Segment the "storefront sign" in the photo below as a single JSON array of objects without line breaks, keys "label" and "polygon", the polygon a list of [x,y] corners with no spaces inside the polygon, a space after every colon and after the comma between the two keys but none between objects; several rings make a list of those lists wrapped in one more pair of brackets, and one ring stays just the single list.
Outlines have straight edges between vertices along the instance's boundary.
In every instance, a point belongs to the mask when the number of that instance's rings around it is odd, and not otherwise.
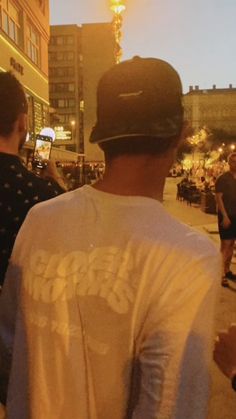
[{"label": "storefront sign", "polygon": [[18,72],[22,75],[24,74],[24,69],[22,65],[16,62],[16,61],[12,56],[10,59],[10,65]]},{"label": "storefront sign", "polygon": [[63,127],[59,126],[55,127],[54,126],[54,130],[56,135],[56,140],[72,140],[72,132],[68,130],[66,132]]}]

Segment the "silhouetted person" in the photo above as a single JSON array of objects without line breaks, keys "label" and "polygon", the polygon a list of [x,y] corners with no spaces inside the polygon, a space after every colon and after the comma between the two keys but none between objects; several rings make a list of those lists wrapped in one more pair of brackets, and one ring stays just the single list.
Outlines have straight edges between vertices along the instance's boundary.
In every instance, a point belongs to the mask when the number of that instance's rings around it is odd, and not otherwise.
[{"label": "silhouetted person", "polygon": [[59,175],[51,162],[43,175],[48,176],[51,180],[44,180],[34,174],[26,169],[18,155],[20,150],[23,146],[26,138],[28,126],[28,109],[27,100],[22,86],[12,73],[2,73],[0,75],[0,285],[2,285],[15,239],[18,231],[27,213],[32,206],[40,202],[56,196],[65,191],[57,184]]},{"label": "silhouetted person", "polygon": [[228,158],[229,170],[218,177],[215,184],[216,200],[218,212],[218,224],[221,243],[221,250],[223,262],[223,269],[222,286],[228,287],[228,280],[236,280],[236,276],[230,269],[236,236],[236,152],[229,154]]}]

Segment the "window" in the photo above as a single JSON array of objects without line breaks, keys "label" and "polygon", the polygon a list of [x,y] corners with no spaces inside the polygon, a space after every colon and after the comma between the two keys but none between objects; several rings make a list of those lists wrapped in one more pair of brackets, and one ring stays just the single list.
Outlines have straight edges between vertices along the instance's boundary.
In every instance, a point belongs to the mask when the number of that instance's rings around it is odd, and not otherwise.
[{"label": "window", "polygon": [[59,122],[64,123],[69,123],[74,120],[75,120],[75,115],[67,114],[62,114],[58,115],[59,117]]},{"label": "window", "polygon": [[66,36],[66,44],[69,45],[73,45],[74,43],[74,37],[72,36]]},{"label": "window", "polygon": [[65,58],[69,61],[75,60],[74,59],[74,52],[67,51],[69,52],[66,53],[66,57],[68,58]]},{"label": "window", "polygon": [[69,83],[68,86],[68,91],[70,92],[74,92],[75,91],[75,87],[74,83]]},{"label": "window", "polygon": [[1,24],[2,28],[14,42],[18,45],[19,45],[20,41],[20,34],[21,30],[20,21],[20,12],[18,8],[14,5],[14,3],[8,0],[4,0],[2,3],[2,17],[1,15],[2,20]]},{"label": "window", "polygon": [[75,108],[75,100],[73,99],[52,99],[50,102],[51,106],[54,108]]},{"label": "window", "polygon": [[73,99],[58,99],[57,107],[60,108],[66,108],[71,107],[69,108],[75,107],[75,100]]},{"label": "window", "polygon": [[56,44],[56,40],[55,36],[50,36],[50,42],[49,40],[50,45],[55,45]]},{"label": "window", "polygon": [[57,53],[56,57],[57,61],[63,61],[63,52],[57,52]]},{"label": "window", "polygon": [[40,36],[36,29],[34,28],[32,24],[28,23],[27,28],[27,54],[35,64],[39,66],[40,62]]},{"label": "window", "polygon": [[58,36],[57,35],[56,40],[57,45],[63,45],[64,41],[63,36]]},{"label": "window", "polygon": [[[50,76],[55,77],[63,77],[74,76],[74,68],[72,67],[51,67],[50,66],[49,71]],[[75,90],[71,90],[69,91],[73,91]],[[51,55],[50,58],[51,60]]]},{"label": "window", "polygon": [[49,52],[49,60],[52,61],[70,61],[74,60],[74,52],[68,51],[60,51],[56,52]]},{"label": "window", "polygon": [[72,83],[50,83],[49,88],[50,88],[50,92],[64,92],[62,93],[74,92],[75,90],[75,85]]}]

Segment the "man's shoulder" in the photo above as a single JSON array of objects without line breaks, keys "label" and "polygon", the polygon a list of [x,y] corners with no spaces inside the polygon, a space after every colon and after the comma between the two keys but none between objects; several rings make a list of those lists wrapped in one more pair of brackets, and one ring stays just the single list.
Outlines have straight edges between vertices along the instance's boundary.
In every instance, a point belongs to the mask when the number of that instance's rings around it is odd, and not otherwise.
[{"label": "man's shoulder", "polygon": [[228,180],[229,182],[231,178],[231,174],[230,171],[227,171],[218,176],[218,178],[217,178],[215,183],[216,191],[217,192],[218,192],[218,188],[220,187],[224,187],[228,182]]},{"label": "man's shoulder", "polygon": [[164,208],[159,214],[158,220],[160,220],[160,223],[153,224],[153,227],[150,234],[154,237],[154,242],[158,245],[164,246],[170,250],[170,251],[174,251],[179,254],[183,254],[191,256],[193,255],[206,253],[207,255],[218,253],[215,245],[205,234],[182,222],[177,219],[166,211]]},{"label": "man's shoulder", "polygon": [[[31,216],[40,216],[38,217],[45,216],[50,217],[50,214],[53,215],[57,216],[57,214],[68,213],[70,209],[71,211],[75,205],[74,191],[71,191],[64,193],[54,197],[53,199],[43,200],[45,201],[40,202],[32,208],[31,208],[30,212]],[[69,206],[68,203],[68,199],[69,201]]]},{"label": "man's shoulder", "polygon": [[227,171],[219,175],[216,181],[217,183],[217,181],[226,179],[230,177],[231,176],[230,171]]}]

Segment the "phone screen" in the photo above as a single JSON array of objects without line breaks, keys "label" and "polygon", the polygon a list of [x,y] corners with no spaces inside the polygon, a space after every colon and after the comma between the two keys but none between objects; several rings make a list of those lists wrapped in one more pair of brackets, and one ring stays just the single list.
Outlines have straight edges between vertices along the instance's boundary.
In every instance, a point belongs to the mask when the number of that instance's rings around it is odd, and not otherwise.
[{"label": "phone screen", "polygon": [[45,167],[45,163],[44,160],[49,160],[51,152],[52,144],[52,138],[48,136],[38,135],[37,134],[35,145],[33,157],[36,166],[40,168]]}]

